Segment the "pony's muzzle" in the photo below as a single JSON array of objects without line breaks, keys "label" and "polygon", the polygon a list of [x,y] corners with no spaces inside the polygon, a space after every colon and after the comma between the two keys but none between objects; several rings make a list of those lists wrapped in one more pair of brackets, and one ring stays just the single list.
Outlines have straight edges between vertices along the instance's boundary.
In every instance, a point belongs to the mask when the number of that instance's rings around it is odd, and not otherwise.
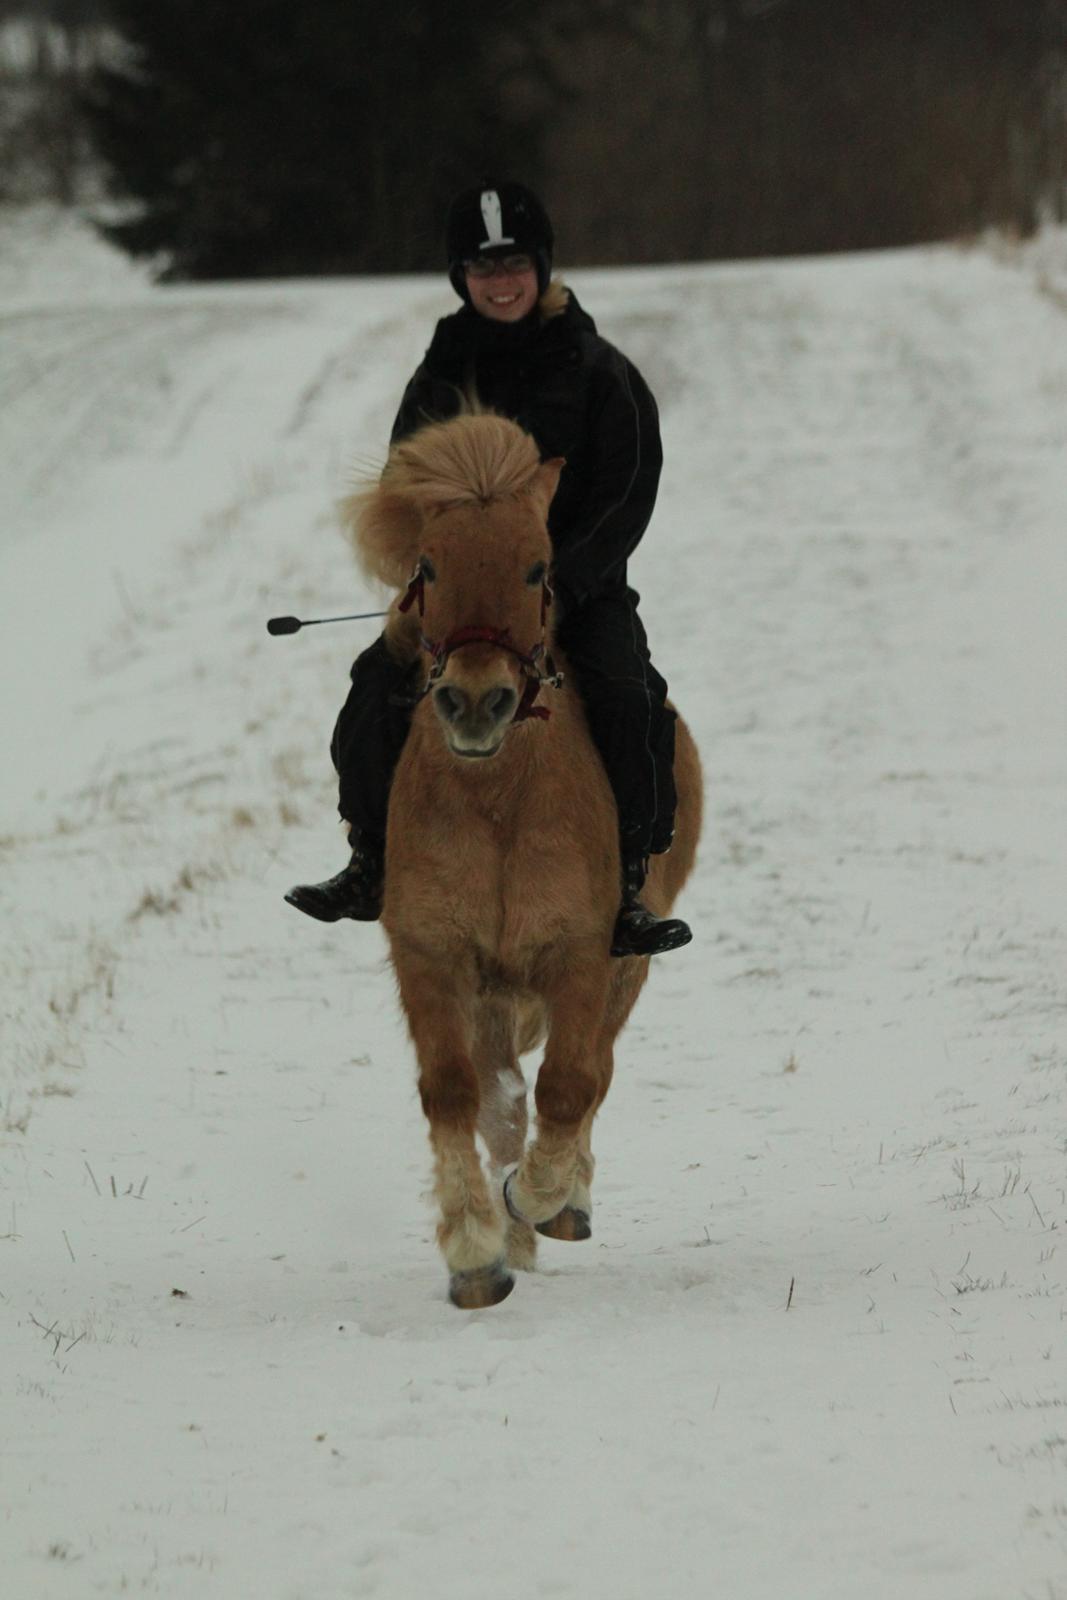
[{"label": "pony's muzzle", "polygon": [[458,683],[441,683],[433,691],[434,709],[445,730],[450,746],[456,754],[468,756],[484,756],[494,754],[499,747],[504,732],[514,716],[519,698],[517,691],[509,685],[495,685],[474,696]]}]

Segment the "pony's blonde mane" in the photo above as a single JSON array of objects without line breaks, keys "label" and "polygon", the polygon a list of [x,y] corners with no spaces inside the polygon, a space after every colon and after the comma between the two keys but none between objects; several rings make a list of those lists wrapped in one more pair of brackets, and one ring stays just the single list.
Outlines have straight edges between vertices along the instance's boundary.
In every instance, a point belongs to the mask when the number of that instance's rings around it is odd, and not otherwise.
[{"label": "pony's blonde mane", "polygon": [[426,502],[442,505],[491,500],[516,494],[526,487],[541,461],[535,441],[512,421],[473,405],[470,411],[447,422],[431,424],[393,447],[381,481],[391,489],[411,493]]},{"label": "pony's blonde mane", "polygon": [[432,423],[393,446],[380,480],[344,500],[341,510],[359,559],[369,573],[394,588],[406,584],[419,553],[423,519],[430,509],[443,509],[468,503],[485,503],[523,493],[536,476],[541,460],[536,442],[516,424],[471,402],[464,413],[446,422]]}]

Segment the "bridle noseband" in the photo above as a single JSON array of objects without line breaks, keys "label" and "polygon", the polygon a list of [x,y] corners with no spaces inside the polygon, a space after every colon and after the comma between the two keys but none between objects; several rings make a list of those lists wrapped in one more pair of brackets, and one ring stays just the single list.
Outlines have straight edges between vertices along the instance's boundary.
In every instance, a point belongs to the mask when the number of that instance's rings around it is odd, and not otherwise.
[{"label": "bridle noseband", "polygon": [[[534,704],[543,684],[559,690],[564,680],[545,647],[544,632],[548,611],[552,603],[552,591],[546,577],[542,582],[541,613],[542,637],[527,651],[512,642],[510,630],[476,625],[456,629],[440,642],[420,633],[420,643],[433,659],[425,687],[419,699],[429,692],[443,674],[450,656],[457,650],[470,643],[488,643],[515,656],[520,663],[525,683],[523,695],[511,720],[517,722],[533,718],[547,720],[551,714],[548,708]],[[421,618],[425,609],[425,577],[420,565],[409,582],[405,595],[398,605],[398,611],[405,613],[416,603]],[[540,670],[542,660],[547,671]]]}]

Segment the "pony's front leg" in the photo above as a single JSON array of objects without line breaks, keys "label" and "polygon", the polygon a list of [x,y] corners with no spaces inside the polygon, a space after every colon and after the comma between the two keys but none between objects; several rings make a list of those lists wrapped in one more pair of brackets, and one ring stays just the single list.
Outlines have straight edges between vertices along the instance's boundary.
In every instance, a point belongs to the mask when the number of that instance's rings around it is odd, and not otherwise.
[{"label": "pony's front leg", "polygon": [[588,1215],[583,1229],[577,1219],[574,1232],[545,1226],[570,1207],[575,1193],[587,1193],[592,1174],[588,1130],[604,1090],[602,1065],[601,1024],[607,996],[609,972],[600,952],[587,962],[575,961],[557,981],[548,997],[551,1021],[545,1055],[536,1083],[537,1135],[504,1188],[508,1209],[551,1236],[575,1239],[589,1237]]},{"label": "pony's front leg", "polygon": [[[483,996],[476,1010],[473,1052],[480,1088],[479,1132],[487,1147],[490,1161],[490,1182],[499,1186],[504,1172],[517,1165],[524,1153],[527,1129],[527,1089],[516,1055],[516,1019],[514,1002]],[[535,1267],[537,1239],[532,1227],[524,1220],[511,1216],[507,1220],[506,1257],[508,1267],[531,1270]]]},{"label": "pony's front leg", "polygon": [[567,1242],[583,1242],[592,1236],[592,1206],[591,1189],[595,1166],[591,1145],[591,1131],[596,1109],[588,1111],[579,1130],[577,1155],[573,1183],[567,1199],[562,1208],[550,1218],[536,1225],[536,1231],[544,1236]]},{"label": "pony's front leg", "polygon": [[440,1212],[436,1236],[450,1273],[450,1299],[463,1310],[495,1305],[510,1293],[515,1281],[506,1268],[504,1220],[490,1196],[475,1142],[479,1111],[479,1082],[470,1047],[470,1026],[467,1010],[458,995],[455,971],[444,975],[435,964],[413,952],[403,954],[394,949],[394,959],[403,1003],[418,1058],[420,1099],[427,1119],[434,1158],[435,1192]]}]

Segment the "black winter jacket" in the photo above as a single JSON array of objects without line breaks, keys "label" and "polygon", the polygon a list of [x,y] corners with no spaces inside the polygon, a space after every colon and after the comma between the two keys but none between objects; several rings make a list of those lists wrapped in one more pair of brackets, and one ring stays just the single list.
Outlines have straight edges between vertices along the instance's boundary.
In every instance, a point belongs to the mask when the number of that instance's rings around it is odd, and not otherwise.
[{"label": "black winter jacket", "polygon": [[425,357],[406,388],[392,433],[394,443],[426,423],[455,416],[472,387],[482,404],[513,419],[535,438],[544,459],[561,455],[567,459],[550,512],[549,527],[555,552],[554,579],[566,607],[626,585],[626,561],[643,535],[654,507],[662,460],[657,408],[649,389],[633,364],[597,332],[594,322],[571,294],[564,310],[543,320],[539,310],[516,326],[492,321],[467,306],[440,321]]}]

